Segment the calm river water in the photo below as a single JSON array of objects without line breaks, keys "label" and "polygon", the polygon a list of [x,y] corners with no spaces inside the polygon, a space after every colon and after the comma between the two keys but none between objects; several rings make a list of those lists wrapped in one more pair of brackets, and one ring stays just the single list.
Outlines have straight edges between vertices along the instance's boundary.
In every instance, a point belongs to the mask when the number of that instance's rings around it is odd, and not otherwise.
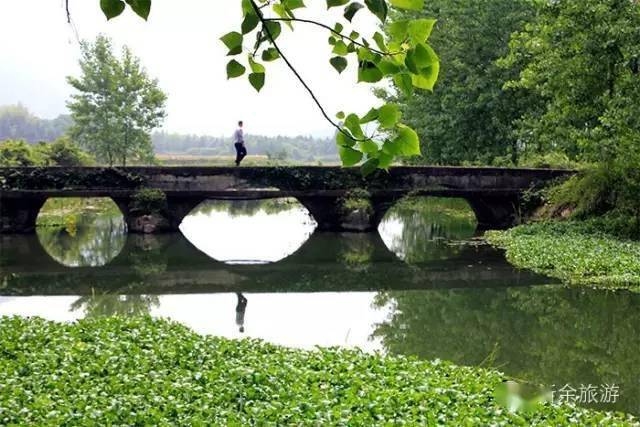
[{"label": "calm river water", "polygon": [[468,216],[443,213],[442,206],[422,205],[391,210],[376,234],[348,234],[314,233],[315,223],[299,204],[266,202],[209,202],[202,205],[182,222],[182,234],[148,236],[128,235],[120,217],[84,216],[72,230],[40,228],[35,236],[0,236],[0,315],[38,316],[63,322],[90,316],[140,314],[148,313],[182,322],[199,332],[234,338],[253,337],[292,347],[345,346],[389,353],[449,360],[459,364],[497,367],[515,378],[543,383],[557,390],[568,384],[579,392],[581,385],[615,385],[620,394],[615,403],[594,405],[601,408],[640,414],[640,294],[564,287],[544,277],[513,269],[499,252],[475,240],[475,225]]}]

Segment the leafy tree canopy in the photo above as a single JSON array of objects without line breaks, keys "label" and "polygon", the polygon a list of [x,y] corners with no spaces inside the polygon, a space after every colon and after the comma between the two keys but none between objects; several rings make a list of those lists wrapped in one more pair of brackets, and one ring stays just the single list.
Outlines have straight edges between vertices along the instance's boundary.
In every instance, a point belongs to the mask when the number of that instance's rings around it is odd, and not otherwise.
[{"label": "leafy tree canopy", "polygon": [[117,162],[124,165],[130,160],[153,160],[153,153],[150,132],[161,124],[165,116],[166,96],[158,86],[157,80],[151,79],[138,60],[127,47],[123,48],[121,56],[117,57],[114,53],[110,40],[104,36],[98,36],[94,43],[83,42],[81,46],[82,56],[80,61],[81,77],[68,77],[69,84],[77,91],[68,103],[73,123],[69,131],[72,138],[96,156],[99,161],[112,165]]},{"label": "leafy tree canopy", "polygon": [[638,59],[640,55],[640,7],[637,1],[627,0],[538,1],[537,19],[512,36],[509,53],[502,62],[502,66],[522,70],[505,86],[510,89],[527,91],[539,99],[523,115],[518,125],[518,136],[526,147],[540,152],[554,150],[565,152],[573,158],[594,161],[631,158],[637,165],[637,146],[640,136],[640,78],[638,72]]},{"label": "leafy tree canopy", "polygon": [[[312,25],[328,32],[328,41],[332,54],[329,62],[339,74],[345,70],[350,60],[357,63],[357,81],[365,83],[376,83],[389,78],[409,96],[416,89],[432,90],[439,75],[439,58],[428,42],[435,23],[433,19],[409,19],[394,22],[387,36],[377,31],[369,37],[362,36],[357,30],[349,28],[353,17],[362,10],[367,10],[385,24],[390,7],[412,10],[423,10],[425,0],[365,0],[363,4],[357,1],[341,0],[326,0],[327,9],[340,8],[343,12],[342,20],[331,25],[314,20],[297,17],[306,7],[303,0],[240,0],[243,18],[238,30],[222,35],[221,40],[228,49],[228,56],[233,57],[226,65],[227,75],[230,79],[246,75],[251,85],[259,92],[266,82],[266,63],[278,60],[283,61],[309,93],[324,116],[338,131],[336,140],[342,162],[347,166],[361,164],[363,173],[367,174],[378,168],[387,169],[396,157],[420,155],[419,137],[414,130],[401,122],[401,116],[398,106],[392,103],[373,109],[364,114],[337,112],[335,120],[326,112],[307,83],[293,66],[277,42],[285,29],[293,30],[295,25]],[[101,0],[100,5],[106,17],[111,19],[123,13],[127,7],[146,20],[151,10],[151,0]]]}]

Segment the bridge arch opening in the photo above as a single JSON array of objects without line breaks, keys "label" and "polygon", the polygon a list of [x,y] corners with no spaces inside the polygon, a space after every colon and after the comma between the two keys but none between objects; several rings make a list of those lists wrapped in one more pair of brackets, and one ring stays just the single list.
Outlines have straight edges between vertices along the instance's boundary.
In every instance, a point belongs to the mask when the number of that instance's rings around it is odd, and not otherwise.
[{"label": "bridge arch opening", "polygon": [[316,225],[309,213],[295,198],[276,198],[264,200],[208,200],[197,206],[183,221],[180,227],[181,232],[195,247],[213,259],[230,264],[259,264],[280,261],[298,250],[308,239],[315,229]]},{"label": "bridge arch opening", "polygon": [[446,198],[423,196],[402,198],[386,213],[378,229],[383,241],[390,251],[394,252],[400,259],[410,263],[420,263],[451,256],[456,249],[452,242],[467,240],[475,236],[478,224],[474,210],[466,200],[461,198]]},{"label": "bridge arch opening", "polygon": [[126,243],[127,233],[124,218],[121,211],[111,198],[49,198],[40,210],[36,220],[36,233],[39,241],[44,250],[57,262],[68,267],[98,267],[106,265],[119,255]]}]

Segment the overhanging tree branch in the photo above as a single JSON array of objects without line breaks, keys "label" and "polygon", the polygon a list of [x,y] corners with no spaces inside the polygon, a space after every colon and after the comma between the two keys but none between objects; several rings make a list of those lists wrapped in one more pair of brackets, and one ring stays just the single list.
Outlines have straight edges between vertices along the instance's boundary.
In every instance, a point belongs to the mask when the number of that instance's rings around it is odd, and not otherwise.
[{"label": "overhanging tree branch", "polygon": [[340,37],[346,39],[350,41],[356,45],[367,49],[375,53],[385,56],[393,56],[402,53],[401,51],[397,52],[384,52],[371,47],[339,32],[327,25],[316,21],[306,19],[296,18],[266,18],[265,21],[272,21],[295,22],[299,22],[311,24],[324,28],[330,31]]},{"label": "overhanging tree branch", "polygon": [[309,94],[324,117],[332,126],[349,138],[356,141],[364,141],[355,138],[332,119],[326,112],[324,108],[317,98],[313,91],[304,80],[295,68],[286,57],[274,39],[270,30],[266,24],[269,20],[263,16],[259,6],[258,7],[254,0],[250,0],[253,8],[261,23],[264,31],[271,43],[292,73],[293,73]]}]

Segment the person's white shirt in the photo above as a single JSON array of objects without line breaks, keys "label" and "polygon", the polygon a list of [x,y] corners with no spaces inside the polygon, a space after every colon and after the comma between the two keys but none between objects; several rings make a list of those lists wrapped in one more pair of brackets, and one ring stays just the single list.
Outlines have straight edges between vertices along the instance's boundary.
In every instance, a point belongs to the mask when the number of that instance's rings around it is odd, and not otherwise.
[{"label": "person's white shirt", "polygon": [[243,129],[240,127],[235,130],[233,137],[234,143],[244,143],[243,133]]}]

